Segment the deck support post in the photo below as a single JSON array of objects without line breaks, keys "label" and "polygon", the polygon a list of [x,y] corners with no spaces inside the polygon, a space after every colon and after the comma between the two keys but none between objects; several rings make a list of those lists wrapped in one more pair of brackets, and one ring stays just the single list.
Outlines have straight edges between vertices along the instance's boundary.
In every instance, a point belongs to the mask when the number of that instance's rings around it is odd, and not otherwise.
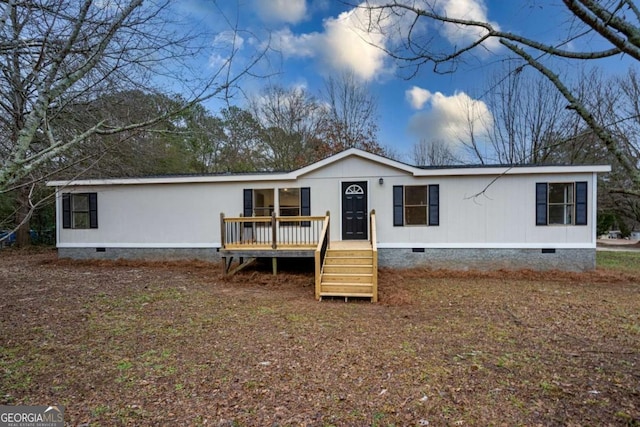
[{"label": "deck support post", "polygon": [[220,227],[221,241],[221,245],[223,249],[224,249],[226,241],[226,232],[225,221],[224,222],[225,215],[221,211],[220,216]]},{"label": "deck support post", "polygon": [[233,256],[229,256],[231,257],[222,257],[223,265],[223,270],[225,275],[227,275],[229,274],[229,270],[231,266],[233,260]]},{"label": "deck support post", "polygon": [[254,263],[256,260],[256,258],[249,258],[248,260],[244,261],[245,260],[240,261],[238,265],[234,268],[230,270],[231,266],[233,257],[229,257],[229,259],[228,263],[225,259],[225,275],[230,276],[250,265]]},{"label": "deck support post", "polygon": [[277,274],[277,257],[273,257],[272,260],[272,271],[274,276],[278,275]]}]

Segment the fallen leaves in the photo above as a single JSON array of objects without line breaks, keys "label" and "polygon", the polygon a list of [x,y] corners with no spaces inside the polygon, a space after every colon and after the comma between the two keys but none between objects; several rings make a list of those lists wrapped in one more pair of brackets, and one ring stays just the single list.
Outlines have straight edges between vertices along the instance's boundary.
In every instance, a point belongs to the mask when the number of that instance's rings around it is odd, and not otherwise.
[{"label": "fallen leaves", "polygon": [[77,262],[56,260],[53,253],[1,253],[0,257],[0,387],[1,404],[41,404],[60,402],[66,406],[67,422],[73,425],[347,425],[616,425],[634,425],[640,422],[638,366],[640,362],[640,279],[629,272],[599,271],[584,274],[549,272],[460,272],[421,270],[380,271],[380,304],[340,299],[315,302],[312,270],[281,268],[276,278],[260,265],[231,277],[221,277],[220,266],[201,262]]}]

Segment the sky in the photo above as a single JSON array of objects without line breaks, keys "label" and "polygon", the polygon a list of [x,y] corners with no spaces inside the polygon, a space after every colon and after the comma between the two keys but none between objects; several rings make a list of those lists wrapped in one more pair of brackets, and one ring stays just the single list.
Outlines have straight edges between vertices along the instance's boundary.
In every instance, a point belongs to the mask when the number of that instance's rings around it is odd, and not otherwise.
[{"label": "sky", "polygon": [[[412,146],[421,140],[444,140],[453,145],[467,125],[469,106],[473,108],[478,127],[491,125],[492,114],[486,103],[487,80],[503,69],[499,60],[507,53],[496,41],[486,43],[453,73],[436,74],[429,64],[413,75],[372,44],[391,47],[400,40],[392,35],[369,34],[361,29],[367,18],[362,11],[338,0],[184,0],[175,3],[176,12],[194,27],[207,29],[212,49],[206,53],[206,62],[200,68],[202,73],[212,72],[227,59],[232,27],[241,29],[234,41],[238,51],[235,65],[239,67],[268,45],[269,53],[253,70],[262,78],[246,78],[241,81],[244,96],[253,96],[268,84],[275,84],[288,88],[301,87],[318,97],[327,78],[349,71],[369,88],[378,105],[379,142],[390,149],[401,160],[412,162]],[[439,11],[451,16],[487,21],[501,30],[514,32],[551,44],[563,39],[570,24],[565,8],[560,0],[431,0]],[[440,47],[457,46],[478,36],[456,27],[434,28],[424,26],[420,28],[422,37],[434,37]],[[400,29],[408,29],[407,22],[395,21]],[[214,101],[206,105],[214,112],[219,107]],[[239,95],[235,102],[241,107],[246,101]],[[578,41],[595,44],[597,40]],[[566,46],[577,49],[581,46]]]}]

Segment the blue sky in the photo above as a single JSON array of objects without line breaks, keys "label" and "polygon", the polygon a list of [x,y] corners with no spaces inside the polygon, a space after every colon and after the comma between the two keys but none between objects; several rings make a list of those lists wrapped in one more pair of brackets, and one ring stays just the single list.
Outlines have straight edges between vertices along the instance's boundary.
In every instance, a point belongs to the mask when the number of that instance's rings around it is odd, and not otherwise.
[{"label": "blue sky", "polygon": [[[261,75],[269,75],[268,79],[244,79],[241,84],[246,95],[254,95],[267,84],[278,84],[285,87],[303,87],[312,94],[319,95],[326,77],[337,76],[344,71],[351,72],[369,87],[378,104],[379,141],[390,148],[403,160],[411,162],[411,147],[421,139],[453,141],[466,125],[468,106],[472,105],[478,120],[491,124],[491,114],[483,100],[487,80],[501,64],[496,60],[504,57],[504,51],[496,42],[485,44],[486,52],[479,51],[454,73],[443,75],[433,73],[429,64],[410,80],[406,80],[407,71],[400,68],[380,50],[368,44],[365,40],[391,47],[395,41],[390,37],[366,34],[360,28],[367,18],[361,12],[337,0],[220,0],[216,3],[211,0],[182,0],[173,7],[193,25],[204,28],[211,33],[211,46],[224,48],[207,52],[207,63],[201,67],[202,74],[210,72],[225,59],[231,26],[236,26],[242,30],[236,40],[240,63],[265,46],[269,39],[270,55],[254,70]],[[543,42],[554,44],[565,38],[571,24],[565,8],[559,0],[430,0],[450,16],[489,21],[503,30],[519,33]],[[475,37],[457,28],[439,29],[423,27],[423,35],[436,37],[441,46],[460,44]],[[244,100],[238,96],[236,103],[243,107]],[[577,41],[594,44],[596,39]],[[209,103],[209,108],[215,111],[216,103]]]}]

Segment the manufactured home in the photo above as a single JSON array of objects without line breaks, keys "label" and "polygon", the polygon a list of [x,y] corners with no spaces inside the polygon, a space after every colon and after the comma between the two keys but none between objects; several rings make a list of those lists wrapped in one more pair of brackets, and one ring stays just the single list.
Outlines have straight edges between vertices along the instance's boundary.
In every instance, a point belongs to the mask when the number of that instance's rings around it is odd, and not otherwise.
[{"label": "manufactured home", "polygon": [[406,267],[419,266],[456,269],[555,269],[581,271],[595,268],[597,174],[611,171],[609,166],[531,166],[417,167],[355,149],[350,149],[299,169],[284,173],[235,174],[57,181],[48,183],[57,190],[57,245],[60,258],[135,258],[154,259],[199,258],[224,261],[225,271],[232,271],[232,261],[266,257],[275,260],[282,257],[316,257],[317,276],[316,296],[374,294],[377,266]]}]

